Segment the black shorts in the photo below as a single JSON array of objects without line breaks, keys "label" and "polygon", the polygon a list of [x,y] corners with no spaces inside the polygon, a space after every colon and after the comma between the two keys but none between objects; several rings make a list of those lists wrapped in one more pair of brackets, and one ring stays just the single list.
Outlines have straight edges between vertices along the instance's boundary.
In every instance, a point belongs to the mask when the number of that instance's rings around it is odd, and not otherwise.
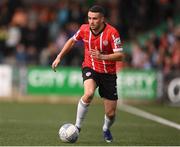
[{"label": "black shorts", "polygon": [[93,79],[96,83],[99,88],[99,95],[103,98],[109,99],[112,100],[116,100],[118,99],[117,90],[117,85],[116,81],[117,77],[116,74],[111,74],[99,73],[88,67],[86,67],[82,69],[82,73],[83,81],[87,80],[88,79]]}]

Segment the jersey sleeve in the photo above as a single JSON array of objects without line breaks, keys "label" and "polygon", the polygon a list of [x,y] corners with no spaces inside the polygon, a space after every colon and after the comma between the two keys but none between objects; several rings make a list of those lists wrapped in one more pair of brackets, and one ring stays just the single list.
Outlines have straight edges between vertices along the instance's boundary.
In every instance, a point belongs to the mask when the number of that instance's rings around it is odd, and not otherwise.
[{"label": "jersey sleeve", "polygon": [[120,37],[120,36],[117,30],[113,29],[115,30],[112,30],[110,41],[111,41],[111,45],[113,50],[113,52],[118,52],[123,51],[122,43]]},{"label": "jersey sleeve", "polygon": [[72,39],[74,39],[76,41],[82,40],[84,32],[83,34],[83,25],[82,25],[77,32],[73,35]]}]

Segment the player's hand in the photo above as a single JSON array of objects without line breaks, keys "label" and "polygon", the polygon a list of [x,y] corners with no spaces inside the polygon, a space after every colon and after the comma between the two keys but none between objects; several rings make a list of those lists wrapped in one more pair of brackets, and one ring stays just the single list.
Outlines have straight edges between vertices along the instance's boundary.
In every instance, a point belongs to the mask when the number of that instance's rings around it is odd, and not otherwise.
[{"label": "player's hand", "polygon": [[56,58],[52,64],[52,68],[54,71],[55,73],[56,71],[56,67],[59,65],[60,61],[60,60],[57,56]]},{"label": "player's hand", "polygon": [[95,58],[99,60],[102,60],[102,55],[99,50],[91,49],[90,51],[90,55],[91,54],[93,58]]}]

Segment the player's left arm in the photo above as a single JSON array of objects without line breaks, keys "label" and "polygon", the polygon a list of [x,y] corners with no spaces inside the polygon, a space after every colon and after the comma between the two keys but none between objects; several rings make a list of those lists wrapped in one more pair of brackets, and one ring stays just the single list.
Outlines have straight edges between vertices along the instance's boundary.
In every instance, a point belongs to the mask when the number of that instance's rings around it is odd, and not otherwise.
[{"label": "player's left arm", "polygon": [[95,58],[99,60],[115,61],[120,61],[124,60],[125,56],[125,54],[123,52],[122,42],[121,41],[120,36],[117,30],[115,28],[111,30],[111,34],[109,36],[109,41],[111,45],[112,53],[108,54],[104,54],[99,51],[95,49],[96,50],[91,49],[91,55]]},{"label": "player's left arm", "polygon": [[115,61],[122,61],[123,60],[125,56],[123,52],[118,51],[111,54],[104,54],[99,52],[101,51],[97,50],[93,50],[92,48],[91,52],[91,56],[92,54],[93,58],[95,58],[99,60]]}]

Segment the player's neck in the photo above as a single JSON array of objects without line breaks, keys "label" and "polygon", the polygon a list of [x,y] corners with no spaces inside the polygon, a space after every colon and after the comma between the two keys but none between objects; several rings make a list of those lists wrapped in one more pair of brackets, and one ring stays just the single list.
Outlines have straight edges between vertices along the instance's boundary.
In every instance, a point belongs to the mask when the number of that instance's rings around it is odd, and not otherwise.
[{"label": "player's neck", "polygon": [[93,35],[97,36],[103,32],[106,26],[106,24],[104,23],[98,28],[100,29],[94,30],[90,29],[93,34]]}]

